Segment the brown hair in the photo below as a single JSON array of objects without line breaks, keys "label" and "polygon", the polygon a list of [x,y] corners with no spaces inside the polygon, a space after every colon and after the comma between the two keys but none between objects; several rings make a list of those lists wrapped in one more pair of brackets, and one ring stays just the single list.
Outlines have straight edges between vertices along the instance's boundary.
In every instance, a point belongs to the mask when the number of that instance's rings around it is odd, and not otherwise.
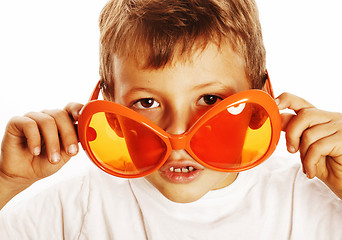
[{"label": "brown hair", "polygon": [[265,80],[265,52],[256,3],[252,0],[122,0],[110,0],[103,9],[100,16],[100,75],[107,96],[111,98],[114,91],[113,68],[112,64],[114,55],[144,59],[144,67],[154,69],[164,67],[177,57],[184,58],[196,50],[205,49],[208,43],[213,42],[219,47],[221,42],[228,40],[236,53],[244,58],[246,73],[252,88],[262,88]]}]

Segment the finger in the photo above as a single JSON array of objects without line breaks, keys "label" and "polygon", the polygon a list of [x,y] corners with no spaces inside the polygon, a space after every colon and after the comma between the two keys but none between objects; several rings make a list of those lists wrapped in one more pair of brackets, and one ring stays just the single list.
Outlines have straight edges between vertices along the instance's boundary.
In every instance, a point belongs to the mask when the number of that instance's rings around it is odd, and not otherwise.
[{"label": "finger", "polygon": [[328,114],[324,114],[324,112],[315,108],[307,108],[299,111],[298,111],[296,116],[291,119],[287,125],[286,130],[286,140],[288,148],[290,152],[294,152],[298,151],[300,142],[302,135],[307,129],[312,127],[316,125],[323,124],[329,122],[331,119]]},{"label": "finger", "polygon": [[79,116],[79,113],[83,106],[84,105],[77,103],[72,103],[74,102],[67,104],[65,108],[63,109],[66,111],[67,111],[74,121],[77,121]]},{"label": "finger", "polygon": [[[303,163],[303,166],[306,170],[308,177],[311,178],[315,177],[317,174],[321,175],[326,169],[317,169],[317,166],[321,160],[322,161],[328,156],[335,159],[341,162],[337,162],[338,165],[342,165],[342,133],[339,131],[332,135],[318,140],[309,147]],[[326,168],[326,164],[319,164],[325,168]]]},{"label": "finger", "polygon": [[320,139],[331,136],[337,132],[337,130],[342,129],[342,122],[328,122],[328,123],[316,125],[304,131],[302,135],[299,148],[301,157],[303,159],[305,158],[307,151],[311,145]]},{"label": "finger", "polygon": [[281,127],[282,131],[286,131],[287,127],[289,123],[292,119],[292,118],[296,116],[295,114],[287,113],[282,113],[280,114],[281,118]]},{"label": "finger", "polygon": [[25,116],[30,118],[36,122],[40,131],[40,132],[43,137],[47,154],[49,161],[53,164],[57,164],[60,160],[61,159],[60,152],[60,148],[58,132],[57,126],[55,120],[50,116],[46,114],[42,113],[29,113],[25,115]]},{"label": "finger", "polygon": [[42,112],[46,114],[47,114],[53,118],[54,118],[59,133],[60,139],[62,143],[64,151],[70,156],[73,156],[77,154],[78,150],[78,139],[74,128],[73,121],[70,117],[67,111],[63,110],[46,110]]},{"label": "finger", "polygon": [[9,138],[15,141],[14,145],[18,145],[22,143],[22,138],[24,138],[28,148],[32,155],[37,156],[40,154],[41,150],[41,138],[38,127],[35,121],[27,117],[13,117],[9,122],[7,128],[7,132],[10,134]]},{"label": "finger", "polygon": [[294,110],[296,112],[302,109],[306,108],[310,108],[314,107],[314,106],[305,100],[295,95],[288,93],[284,93],[282,94],[276,98],[276,101],[280,103],[278,103],[278,108],[281,110],[286,109],[286,108]]}]

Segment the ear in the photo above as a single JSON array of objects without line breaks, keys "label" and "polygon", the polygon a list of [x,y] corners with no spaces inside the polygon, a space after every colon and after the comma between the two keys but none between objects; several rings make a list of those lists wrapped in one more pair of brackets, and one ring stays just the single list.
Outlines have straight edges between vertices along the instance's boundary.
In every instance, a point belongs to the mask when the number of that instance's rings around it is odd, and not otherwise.
[{"label": "ear", "polygon": [[268,115],[265,109],[259,105],[257,104],[253,104],[252,107],[252,112],[249,124],[249,127],[254,130],[257,129],[258,129],[263,126],[268,117]]},{"label": "ear", "polygon": [[105,113],[107,121],[110,126],[117,135],[122,138],[124,137],[123,134],[120,124],[116,115],[117,114],[109,113]]},{"label": "ear", "polygon": [[104,100],[108,101],[115,102],[114,99],[114,90],[112,84],[108,83],[108,82],[101,79],[99,83],[99,88],[100,86],[102,96]]}]

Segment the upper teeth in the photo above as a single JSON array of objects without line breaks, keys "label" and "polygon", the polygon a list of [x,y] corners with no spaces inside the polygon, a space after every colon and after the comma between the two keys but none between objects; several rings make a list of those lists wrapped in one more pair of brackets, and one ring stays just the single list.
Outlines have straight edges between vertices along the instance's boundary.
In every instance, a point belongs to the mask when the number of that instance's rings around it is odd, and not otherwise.
[{"label": "upper teeth", "polygon": [[185,173],[190,172],[194,170],[194,167],[189,166],[187,167],[178,168],[170,167],[169,171],[170,170],[171,172],[175,172],[179,173],[181,172]]}]

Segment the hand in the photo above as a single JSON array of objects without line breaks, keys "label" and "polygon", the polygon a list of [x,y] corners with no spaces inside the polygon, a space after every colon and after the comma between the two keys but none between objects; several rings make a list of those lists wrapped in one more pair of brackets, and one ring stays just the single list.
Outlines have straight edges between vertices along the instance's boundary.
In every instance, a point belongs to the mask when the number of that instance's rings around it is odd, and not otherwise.
[{"label": "hand", "polygon": [[337,195],[342,199],[342,113],[329,112],[318,109],[303,99],[288,93],[283,93],[277,98],[279,110],[282,110],[287,108],[295,111],[296,115],[292,114],[281,114],[282,120],[282,130],[286,132],[286,139],[288,151],[292,153],[299,151],[304,173],[310,178],[318,177]]},{"label": "hand", "polygon": [[5,131],[1,147],[0,164],[0,179],[7,184],[16,183],[16,186],[29,186],[36,181],[51,175],[56,172],[73,156],[77,154],[78,150],[78,138],[74,126],[75,121],[77,121],[79,112],[82,107],[81,104],[71,103],[66,106],[64,110],[49,110],[36,113],[29,113],[22,117],[15,117],[10,120]]}]

